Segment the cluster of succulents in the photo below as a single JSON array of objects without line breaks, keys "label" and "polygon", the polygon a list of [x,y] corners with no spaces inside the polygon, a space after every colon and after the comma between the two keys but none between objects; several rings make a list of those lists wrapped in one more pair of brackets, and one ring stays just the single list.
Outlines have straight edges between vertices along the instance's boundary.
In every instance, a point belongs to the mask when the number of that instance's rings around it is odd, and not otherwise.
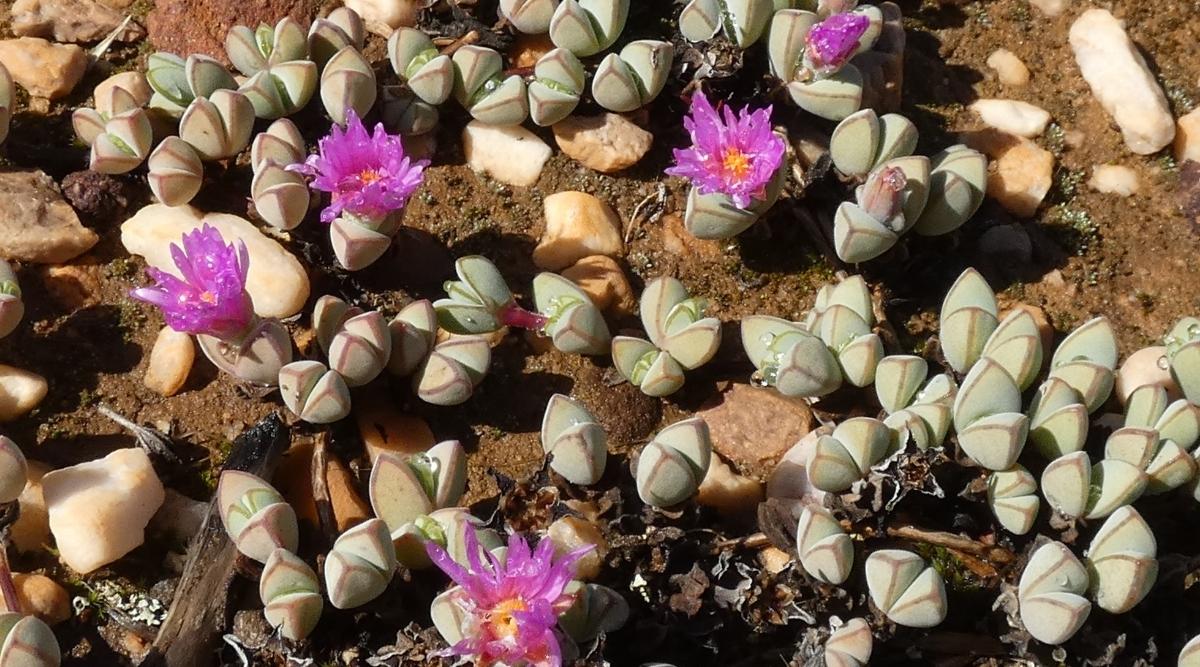
[{"label": "cluster of succulents", "polygon": [[[61,651],[58,641],[50,627],[37,616],[22,613],[22,602],[14,584],[7,557],[7,538],[8,524],[0,527],[0,589],[5,609],[0,615],[0,667],[58,667],[61,661]],[[0,509],[9,510],[26,487],[28,464],[19,446],[8,437],[0,434]],[[5,515],[12,519],[17,514],[5,511]]]},{"label": "cluster of succulents", "polygon": [[721,321],[705,315],[706,305],[704,300],[690,296],[685,286],[677,278],[659,277],[647,284],[639,303],[640,318],[649,340],[631,336],[617,336],[612,339],[612,356],[615,367],[624,378],[650,396],[664,396],[674,393],[685,383],[684,371],[696,369],[712,359],[721,342]]}]

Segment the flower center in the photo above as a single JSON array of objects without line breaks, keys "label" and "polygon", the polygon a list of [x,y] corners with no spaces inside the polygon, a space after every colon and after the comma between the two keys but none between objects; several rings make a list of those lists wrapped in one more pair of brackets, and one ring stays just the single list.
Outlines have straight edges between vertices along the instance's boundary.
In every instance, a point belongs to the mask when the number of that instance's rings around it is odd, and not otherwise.
[{"label": "flower center", "polygon": [[518,621],[514,616],[514,612],[526,611],[527,606],[521,598],[513,598],[500,603],[489,612],[488,622],[496,636],[505,639],[511,638],[518,633]]},{"label": "flower center", "polygon": [[206,303],[211,305],[215,304],[217,300],[215,294],[211,290],[207,290],[202,292],[199,296],[200,300]]},{"label": "flower center", "polygon": [[738,148],[731,147],[726,149],[723,156],[722,163],[724,169],[726,173],[736,180],[744,180],[749,174],[751,169],[750,158]]},{"label": "flower center", "polygon": [[362,171],[358,174],[358,179],[362,185],[368,185],[378,181],[382,178],[382,174],[378,170],[369,168]]}]

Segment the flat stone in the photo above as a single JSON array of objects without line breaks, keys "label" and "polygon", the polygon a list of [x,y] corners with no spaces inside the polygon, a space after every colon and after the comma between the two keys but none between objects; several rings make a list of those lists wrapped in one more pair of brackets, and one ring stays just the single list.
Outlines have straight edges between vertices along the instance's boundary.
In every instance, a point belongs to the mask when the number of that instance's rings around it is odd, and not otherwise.
[{"label": "flat stone", "polygon": [[191,335],[176,331],[167,325],[161,329],[152,348],[143,381],[146,387],[166,397],[175,395],[185,384],[195,359],[195,347]]},{"label": "flat stone", "polygon": [[381,24],[392,30],[405,26],[414,26],[422,8],[422,3],[418,0],[345,0],[344,5],[357,13],[368,27],[372,24]]},{"label": "flat stone", "polygon": [[778,574],[782,572],[792,564],[793,560],[792,556],[787,552],[772,546],[759,551],[757,555],[757,559],[764,569],[773,574]]},{"label": "flat stone", "polygon": [[[155,0],[153,9],[146,19],[149,39],[157,50],[180,54],[203,54],[213,57],[228,66],[229,62],[224,47],[224,38],[234,25],[245,25],[253,28],[262,23],[274,25],[285,16],[290,16],[305,27],[310,25],[322,4],[311,0],[257,0],[253,2],[231,2],[227,0]],[[106,4],[121,2],[128,4],[127,0],[100,0]]]},{"label": "flat stone", "polygon": [[422,453],[437,443],[435,436],[427,423],[420,417],[399,412],[387,399],[376,397],[360,401],[356,399],[354,412],[360,435],[372,465],[381,453],[392,453],[402,455],[412,455]]},{"label": "flat stone", "polygon": [[552,154],[551,148],[533,133],[520,126],[501,127],[488,125],[472,120],[464,129],[462,135],[463,148],[468,166],[474,171],[506,184],[521,187],[531,186],[537,182],[545,164]]},{"label": "flat stone", "polygon": [[671,254],[682,256],[690,256],[709,259],[721,256],[723,252],[721,242],[714,240],[697,238],[687,231],[683,218],[679,213],[670,213],[662,217],[659,224],[664,249]]},{"label": "flat stone", "polygon": [[60,266],[48,266],[42,274],[43,285],[48,293],[59,305],[71,310],[76,310],[99,303],[101,298],[101,279],[100,266],[89,264],[69,264]]},{"label": "flat stone", "polygon": [[1021,101],[1001,99],[981,99],[972,103],[969,108],[981,117],[984,123],[988,126],[1006,133],[1028,138],[1041,136],[1051,119],[1050,114],[1040,107]]},{"label": "flat stone", "polygon": [[[143,106],[149,103],[153,92],[142,72],[135,70],[131,70],[115,74],[104,80],[94,88],[93,97],[97,104],[100,104],[99,100],[106,99],[111,89],[119,87],[130,93],[137,102]],[[102,112],[111,112],[111,109],[97,108]]]},{"label": "flat stone", "polygon": [[1027,85],[1030,79],[1030,72],[1028,68],[1019,57],[1009,50],[1001,48],[990,54],[986,61],[987,66],[996,72],[998,80],[1005,86],[1020,87]]},{"label": "flat stone", "polygon": [[1065,11],[1068,6],[1068,0],[1029,0],[1030,4],[1035,7],[1045,15],[1051,18],[1059,16]]},{"label": "flat stone", "polygon": [[1108,194],[1114,194],[1124,197],[1128,197],[1137,193],[1140,186],[1137,172],[1132,168],[1125,166],[1107,164],[1109,165],[1096,165],[1093,169],[1093,173],[1088,182],[1089,187],[1097,191]]},{"label": "flat stone", "polygon": [[170,256],[170,245],[180,243],[183,235],[206,224],[217,229],[227,243],[244,242],[249,253],[250,263],[246,288],[252,299],[256,313],[263,317],[286,318],[301,311],[309,295],[309,280],[304,265],[276,241],[266,236],[247,220],[233,215],[214,213],[205,214],[190,206],[168,207],[158,203],[143,208],[121,226],[121,240],[128,252],[144,257],[147,264],[178,277],[179,273]]},{"label": "flat stone", "polygon": [[621,253],[623,246],[621,234],[622,225],[619,217],[606,203],[589,194],[576,191],[564,191],[545,197],[544,204],[546,227],[540,242],[533,252],[533,262],[540,268],[552,271],[561,270],[586,257],[596,255],[615,256]]},{"label": "flat stone", "polygon": [[592,551],[585,555],[576,562],[576,578],[583,581],[590,581],[599,576],[608,548],[608,544],[601,532],[594,523],[582,518],[573,516],[565,516],[554,521],[547,529],[547,538],[554,542],[556,555],[561,556],[586,546],[593,547]]},{"label": "flat stone", "polygon": [[32,97],[56,99],[67,96],[80,81],[87,69],[88,59],[86,52],[77,45],[55,44],[44,39],[33,37],[21,37],[14,39],[0,40],[0,61],[8,70],[15,82],[27,90]]},{"label": "flat stone", "polygon": [[52,264],[66,263],[90,249],[97,243],[98,237],[93,231],[83,226],[75,212],[63,198],[53,180],[45,172],[31,171],[0,171],[0,258],[25,262]]},{"label": "flat stone", "polygon": [[1200,107],[1179,118],[1173,147],[1176,160],[1180,162],[1187,160],[1200,162]]},{"label": "flat stone", "polygon": [[654,136],[620,114],[607,113],[597,116],[571,116],[553,126],[554,136],[559,147],[565,154],[589,168],[604,173],[614,173],[629,168],[642,159],[652,146]]},{"label": "flat stone", "polygon": [[1125,31],[1122,23],[1106,10],[1093,8],[1086,11],[1072,24],[1069,33],[1069,41],[1082,74],[1097,99],[1121,129],[1127,147],[1137,154],[1153,154],[1172,142],[1176,127],[1166,97],[1138,49]]},{"label": "flat stone", "polygon": [[37,461],[27,461],[27,484],[18,499],[20,514],[9,530],[13,546],[23,554],[42,550],[49,542],[50,531],[47,512],[43,495],[42,479],[51,468]]},{"label": "flat stone", "polygon": [[1030,140],[994,130],[987,130],[963,135],[964,141],[973,148],[985,153],[990,158],[987,194],[1016,216],[1028,218],[1033,216],[1049,191],[1053,182],[1054,155]]},{"label": "flat stone", "polygon": [[49,524],[62,560],[77,573],[86,574],[115,561],[143,543],[147,525],[164,500],[164,489],[153,468],[145,451],[139,448],[116,450],[104,458],[52,471],[43,478],[44,495],[49,517]]},{"label": "flat stone", "polygon": [[357,489],[357,481],[351,470],[338,458],[331,454],[328,459],[326,470],[326,482],[337,530],[343,532],[374,516],[371,507],[362,497]]},{"label": "flat stone", "polygon": [[637,301],[629,282],[619,264],[611,258],[603,255],[596,255],[581,259],[573,265],[562,271],[562,275],[580,287],[600,310],[619,313],[630,314],[636,311]]},{"label": "flat stone", "polygon": [[811,410],[805,402],[784,397],[773,391],[753,387],[747,384],[735,383],[697,413],[708,424],[714,449],[745,473],[762,478],[766,477],[789,448],[812,429],[814,420]]},{"label": "flat stone", "polygon": [[47,381],[40,375],[13,367],[0,364],[0,423],[16,420],[24,416],[34,409],[46,396],[48,389]]},{"label": "flat stone", "polygon": [[696,499],[699,504],[717,509],[720,513],[729,516],[752,513],[763,499],[763,485],[758,481],[735,473],[729,465],[715,454],[710,459],[710,464],[705,477],[698,490]]},{"label": "flat stone", "polygon": [[49,625],[55,625],[69,619],[73,613],[69,595],[65,589],[51,578],[38,574],[13,573],[13,582],[23,613],[33,615]]},{"label": "flat stone", "polygon": [[[91,43],[101,41],[122,24],[126,15],[95,0],[16,0],[11,7],[11,29],[18,36],[41,37],[59,42],[78,43]],[[134,41],[145,36],[145,30],[137,23],[131,21],[117,36],[118,41]]]}]

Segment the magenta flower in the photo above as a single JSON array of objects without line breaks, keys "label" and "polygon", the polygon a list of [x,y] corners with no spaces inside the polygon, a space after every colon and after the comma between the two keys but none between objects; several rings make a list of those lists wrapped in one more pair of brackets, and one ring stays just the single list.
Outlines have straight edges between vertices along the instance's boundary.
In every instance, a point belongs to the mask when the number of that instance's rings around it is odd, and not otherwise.
[{"label": "magenta flower", "polygon": [[812,27],[806,38],[805,65],[818,78],[829,76],[843,67],[859,48],[859,40],[869,27],[870,21],[866,15],[858,13],[839,13],[831,16]]},{"label": "magenta flower", "polygon": [[255,318],[251,300],[245,288],[249,265],[249,256],[245,244],[239,241],[237,245],[227,244],[218,230],[206,224],[201,228],[183,235],[182,246],[173,243],[170,247],[172,258],[182,279],[152,267],[146,270],[158,285],[132,290],[131,297],[160,307],[168,326],[177,331],[190,334],[206,334],[224,340],[234,340],[246,331]]},{"label": "magenta flower", "polygon": [[584,547],[555,560],[553,541],[544,538],[532,553],[527,542],[518,535],[510,536],[506,558],[503,563],[480,546],[474,528],[468,528],[464,536],[469,568],[465,568],[452,559],[446,551],[432,542],[427,543],[427,551],[432,561],[458,585],[450,594],[452,599],[466,614],[462,630],[464,638],[444,653],[470,658],[479,667],[498,665],[529,665],[533,667],[560,667],[562,661],[560,645],[554,631],[558,617],[574,604],[574,596],[565,592],[565,587],[573,580],[575,563],[593,547]]},{"label": "magenta flower", "polygon": [[318,154],[310,156],[305,163],[287,168],[312,178],[311,188],[331,193],[331,203],[322,211],[321,220],[329,223],[344,212],[357,217],[378,220],[390,213],[403,209],[411,195],[420,187],[428,160],[412,162],[406,154],[400,136],[388,134],[381,123],[376,125],[373,135],[368,133],[356,112],[350,111],[345,131],[335,123],[330,134],[319,141]]},{"label": "magenta flower", "polygon": [[701,194],[719,193],[730,197],[738,208],[748,209],[756,199],[765,199],[767,186],[780,166],[785,152],[784,140],[773,132],[770,121],[772,106],[752,112],[747,108],[736,114],[727,105],[720,116],[701,91],[692,98],[691,114],[683,122],[693,141],[692,148],[674,150],[676,165],[666,170],[667,174],[689,178]]}]

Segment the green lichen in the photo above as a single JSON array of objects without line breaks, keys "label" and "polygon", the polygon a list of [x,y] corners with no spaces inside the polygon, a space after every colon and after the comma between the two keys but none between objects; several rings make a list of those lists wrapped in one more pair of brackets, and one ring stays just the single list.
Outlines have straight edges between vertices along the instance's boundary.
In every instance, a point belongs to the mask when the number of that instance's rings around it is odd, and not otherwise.
[{"label": "green lichen", "polygon": [[946,547],[923,544],[917,547],[917,551],[942,577],[948,589],[958,592],[972,592],[984,589],[983,583],[962,561],[955,553]]}]

